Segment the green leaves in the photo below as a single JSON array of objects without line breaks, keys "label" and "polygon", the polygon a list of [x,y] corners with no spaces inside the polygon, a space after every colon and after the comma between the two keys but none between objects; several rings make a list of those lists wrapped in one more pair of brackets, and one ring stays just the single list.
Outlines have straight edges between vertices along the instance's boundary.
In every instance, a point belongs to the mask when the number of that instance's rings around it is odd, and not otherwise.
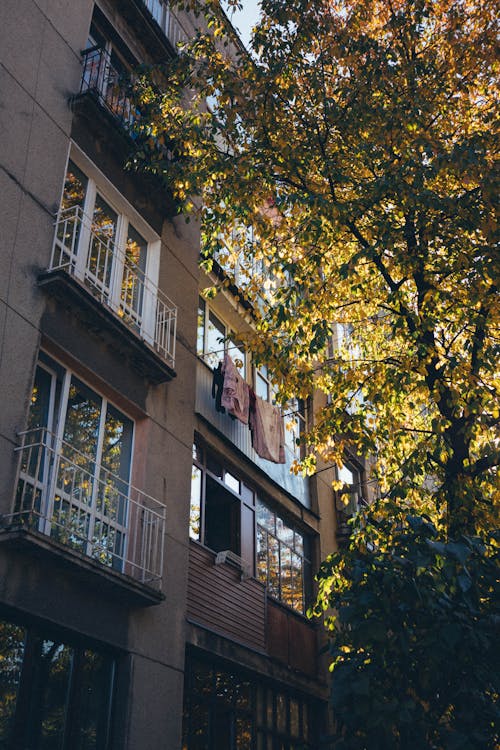
[{"label": "green leaves", "polygon": [[494,750],[498,738],[499,714],[496,704],[499,682],[496,624],[498,620],[498,536],[489,544],[478,538],[461,537],[451,541],[440,535],[428,518],[413,514],[391,520],[384,513],[359,526],[348,550],[325,561],[320,572],[320,594],[315,612],[335,610],[338,614],[329,633],[332,664],[332,699],[339,731],[332,747],[359,750],[366,747],[399,750],[434,748],[441,750],[462,746],[474,750]]}]

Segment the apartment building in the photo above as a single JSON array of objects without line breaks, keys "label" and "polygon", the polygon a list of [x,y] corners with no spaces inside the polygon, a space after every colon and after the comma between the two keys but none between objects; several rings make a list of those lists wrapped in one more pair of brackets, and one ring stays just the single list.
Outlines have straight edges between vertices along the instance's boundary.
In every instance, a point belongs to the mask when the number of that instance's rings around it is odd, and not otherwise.
[{"label": "apartment building", "polygon": [[[264,750],[316,748],[326,725],[327,682],[319,660],[320,631],[304,615],[313,595],[313,571],[322,557],[336,547],[337,517],[329,467],[310,480],[289,473],[300,448],[295,440],[313,416],[313,405],[293,401],[284,412],[284,464],[257,456],[248,426],[222,410],[213,395],[214,371],[228,353],[257,397],[273,403],[272,379],[265,367],[256,368],[237,338],[252,322],[229,290],[207,303],[198,293],[210,281],[198,272],[199,228],[180,217],[167,185],[125,169],[136,113],[123,84],[128,72],[140,63],[164,60],[176,54],[176,42],[194,32],[189,17],[173,12],[163,0],[5,0],[0,27],[0,211],[2,272],[0,283],[0,748],[26,750]],[[355,487],[363,467],[345,464]]]}]

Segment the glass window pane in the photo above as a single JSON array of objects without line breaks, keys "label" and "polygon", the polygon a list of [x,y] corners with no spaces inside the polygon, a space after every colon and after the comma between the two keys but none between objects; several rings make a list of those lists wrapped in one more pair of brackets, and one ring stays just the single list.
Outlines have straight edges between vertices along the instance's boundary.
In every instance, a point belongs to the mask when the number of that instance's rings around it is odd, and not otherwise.
[{"label": "glass window pane", "polygon": [[226,471],[224,475],[224,483],[231,489],[238,494],[240,493],[240,481],[230,473]]},{"label": "glass window pane", "polygon": [[259,498],[257,501],[257,523],[262,526],[263,526],[269,531],[274,534],[276,532],[275,525],[275,515]]},{"label": "glass window pane", "polygon": [[286,545],[280,545],[280,560],[281,594],[281,600],[288,605],[292,607],[294,598],[293,595],[291,561],[291,551]]},{"label": "glass window pane", "polygon": [[239,345],[232,340],[228,341],[228,353],[231,357],[237,369],[243,378],[247,377],[246,376],[246,355],[244,349]]},{"label": "glass window pane", "polygon": [[92,287],[102,293],[108,294],[111,276],[111,272],[115,250],[115,244],[118,215],[101,196],[97,194],[93,213],[91,246],[86,273],[86,282]]},{"label": "glass window pane", "polygon": [[296,531],[294,533],[294,548],[297,553],[301,555],[304,555],[304,539],[303,535]]},{"label": "glass window pane", "polygon": [[302,558],[292,552],[291,558],[292,574],[292,579],[293,599],[292,604],[293,608],[300,612],[304,612],[304,601],[303,578],[303,565]]},{"label": "glass window pane", "polygon": [[[71,650],[68,646],[49,640],[43,640],[36,664],[36,674],[33,687],[37,684],[37,689],[33,689],[33,696],[39,700],[40,731],[40,741],[37,747],[41,750],[62,750],[67,707],[69,696],[69,685],[73,655]],[[35,708],[30,724],[34,725],[36,714]]]},{"label": "glass window pane", "polygon": [[71,451],[71,459],[88,469],[93,469],[93,461],[85,461],[81,454],[95,460],[97,456],[98,438],[102,404],[102,400],[97,394],[76,378],[72,377],[69,391],[64,431],[64,440],[75,450]]},{"label": "glass window pane", "polygon": [[257,526],[257,576],[263,583],[267,583],[267,570],[268,566],[267,555],[267,532],[263,529]]},{"label": "glass window pane", "polygon": [[224,339],[226,334],[224,324],[210,311],[207,329],[205,354],[204,358],[206,363],[213,368],[217,367],[219,361],[223,359],[224,351]]},{"label": "glass window pane", "polygon": [[293,546],[294,536],[293,529],[289,527],[281,517],[277,517],[276,522],[276,529],[278,538],[289,546]]},{"label": "glass window pane", "polygon": [[236,717],[236,750],[252,750],[252,722],[250,718],[246,717]]},{"label": "glass window pane", "polygon": [[279,598],[280,594],[280,574],[279,551],[279,543],[277,539],[271,535],[268,535],[268,591],[270,595]]},{"label": "glass window pane", "polygon": [[69,161],[63,191],[61,206],[61,210],[77,207],[83,209],[84,201],[88,183],[88,179],[84,173],[71,161]]},{"label": "glass window pane", "polygon": [[197,317],[197,352],[198,356],[204,355],[205,337],[205,301],[201,298],[199,298]]},{"label": "glass window pane", "polygon": [[215,457],[208,453],[207,458],[207,469],[214,475],[220,479],[224,478],[223,477],[223,470],[221,462],[216,459]]},{"label": "glass window pane", "polygon": [[79,691],[76,699],[78,703],[78,725],[74,734],[75,750],[99,750],[107,745],[109,706],[111,697],[113,673],[113,661],[91,650],[87,650],[83,653],[79,673]]},{"label": "glass window pane", "polygon": [[147,242],[129,223],[125,251],[125,259],[123,271],[121,297],[121,314],[130,318],[135,324],[140,325],[142,313],[147,256]]},{"label": "glass window pane", "polygon": [[52,375],[44,369],[38,366],[36,371],[29,412],[27,429],[29,430],[41,427],[50,427],[49,420],[50,415],[49,413],[52,379]]},{"label": "glass window pane", "polygon": [[259,370],[257,370],[256,377],[256,388],[255,386],[256,395],[260,397],[265,401],[269,401],[270,395],[270,388],[269,383],[266,376],[262,374],[262,368]]},{"label": "glass window pane", "polygon": [[200,469],[194,465],[193,465],[192,469],[190,519],[189,534],[192,539],[199,540],[200,538],[200,523],[201,501],[202,473]]},{"label": "glass window pane", "polygon": [[24,653],[25,637],[24,629],[11,623],[0,621],[0,748],[10,748],[11,731],[16,709],[17,698]]},{"label": "glass window pane", "polygon": [[[124,483],[128,483],[130,476],[133,429],[133,422],[126,417],[112,405],[108,404],[104,429],[103,441],[101,459],[102,466],[124,481]],[[125,491],[122,486],[121,491]]]}]

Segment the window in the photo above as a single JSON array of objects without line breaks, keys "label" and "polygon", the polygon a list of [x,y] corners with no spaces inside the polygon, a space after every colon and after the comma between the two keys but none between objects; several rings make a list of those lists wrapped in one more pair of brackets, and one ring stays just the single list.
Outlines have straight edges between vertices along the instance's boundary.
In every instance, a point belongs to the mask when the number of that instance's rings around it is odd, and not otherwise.
[{"label": "window", "polygon": [[352,517],[357,511],[363,501],[362,494],[362,472],[351,462],[347,462],[337,470],[338,480],[343,482],[344,487],[338,492],[337,510],[347,518]]},{"label": "window", "polygon": [[285,425],[285,444],[294,457],[298,460],[302,457],[303,451],[303,446],[300,442],[300,438],[304,433],[306,429],[306,423],[305,402],[300,399],[291,399],[283,409]]},{"label": "window", "polygon": [[16,748],[37,748],[41,750],[106,750],[109,746],[111,712],[115,663],[113,657],[89,644],[76,646],[52,634],[33,628],[28,628],[0,619],[0,747],[9,750]]},{"label": "window", "polygon": [[198,307],[197,346],[197,354],[214,370],[227,352],[230,355],[242,377],[246,378],[246,354],[243,348],[237,341],[229,328],[213,311],[205,300],[200,297]]},{"label": "window", "polygon": [[192,539],[199,541],[215,551],[231,550],[242,558],[250,571],[257,571],[257,576],[267,587],[268,594],[300,613],[304,613],[309,600],[310,584],[309,539],[296,527],[287,521],[256,496],[255,492],[232,470],[228,470],[214,454],[195,445],[193,451],[190,521],[189,534]]},{"label": "window", "polygon": [[192,482],[191,486],[190,537],[203,542],[209,548],[217,552],[230,550],[250,562],[252,572],[254,567],[253,556],[253,507],[254,498],[253,491],[231,471],[227,470],[215,455],[195,445],[193,455]]},{"label": "window", "polygon": [[299,612],[304,613],[309,595],[310,570],[308,540],[295,526],[289,523],[258,498],[256,511],[257,531],[257,577],[266,584],[270,595]]},{"label": "window", "polygon": [[23,436],[23,446],[16,502],[16,512],[31,511],[37,518],[38,530],[110,567],[123,571],[127,551],[131,462],[134,427],[133,422],[106,399],[54,360],[41,352],[35,376],[27,429]]},{"label": "window", "polygon": [[131,100],[127,95],[127,86],[130,74],[130,67],[120,53],[94,21],[91,25],[85,50],[83,52],[83,71],[81,85],[81,92],[92,91],[99,100],[124,127],[128,128],[139,115],[134,110]]},{"label": "window", "polygon": [[159,294],[156,284],[159,267],[160,242],[138,215],[131,218],[133,210],[109,184],[105,189],[73,162],[69,160],[57,224],[51,265],[51,269],[62,268],[75,277],[103,304],[114,311],[124,323],[167,358],[173,357],[173,340],[175,329],[175,308],[165,296]]},{"label": "window", "polygon": [[318,708],[313,702],[301,694],[291,692],[287,688],[267,682],[247,671],[227,666],[223,663],[189,656],[186,661],[182,750],[270,750],[312,750],[317,744]]}]

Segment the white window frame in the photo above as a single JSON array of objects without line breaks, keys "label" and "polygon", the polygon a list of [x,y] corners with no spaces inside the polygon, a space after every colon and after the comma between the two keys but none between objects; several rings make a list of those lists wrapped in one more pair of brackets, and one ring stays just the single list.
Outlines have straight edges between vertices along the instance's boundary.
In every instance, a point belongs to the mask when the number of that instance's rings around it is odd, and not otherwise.
[{"label": "white window frame", "polygon": [[[92,477],[96,480],[93,487],[93,498],[90,504],[82,504],[81,511],[89,516],[91,530],[99,515],[97,511],[96,494],[102,469],[102,451],[104,439],[104,430],[109,404],[121,413],[132,424],[132,433],[130,449],[130,459],[127,479],[123,479],[124,485],[130,487],[132,479],[134,460],[136,427],[135,420],[116,406],[93,385],[69,368],[49,355],[45,355],[54,363],[54,367],[38,357],[36,366],[49,374],[51,379],[49,402],[49,408],[46,426],[32,429],[47,430],[53,444],[49,446],[57,456],[61,455],[64,438],[69,394],[72,376],[79,380],[101,399],[99,423],[99,430],[96,443],[96,455],[95,460],[89,456],[94,465]],[[39,531],[47,536],[51,536],[51,521],[56,494],[55,487],[47,493],[51,507],[46,508],[45,516],[40,519],[39,526]],[[128,508],[127,513],[121,525],[126,536],[126,545],[128,541]],[[46,482],[47,468],[45,459],[44,463],[42,485]],[[57,378],[60,377],[60,388],[59,397],[56,402]],[[54,471],[52,482],[57,481],[57,475]],[[89,532],[88,538],[91,539],[93,533]],[[58,374],[56,367],[60,368],[61,374]],[[125,549],[122,558],[126,557]],[[74,498],[71,503],[75,504]]]},{"label": "white window frame", "polygon": [[[97,167],[76,144],[71,143],[67,161],[65,174],[66,176],[70,160],[84,173],[88,180],[83,209],[84,219],[77,245],[75,275],[80,281],[84,282],[87,260],[91,247],[90,236],[93,212],[97,195],[101,196],[117,214],[115,245],[118,251],[111,273],[109,300],[112,310],[119,311],[121,306],[121,291],[127,235],[129,223],[147,242],[146,265],[144,272],[145,279],[149,282],[144,285],[140,327],[140,335],[150,345],[154,347],[156,318],[157,285],[159,276],[161,249],[161,240],[157,234]],[[64,192],[63,184],[60,205]]]}]

